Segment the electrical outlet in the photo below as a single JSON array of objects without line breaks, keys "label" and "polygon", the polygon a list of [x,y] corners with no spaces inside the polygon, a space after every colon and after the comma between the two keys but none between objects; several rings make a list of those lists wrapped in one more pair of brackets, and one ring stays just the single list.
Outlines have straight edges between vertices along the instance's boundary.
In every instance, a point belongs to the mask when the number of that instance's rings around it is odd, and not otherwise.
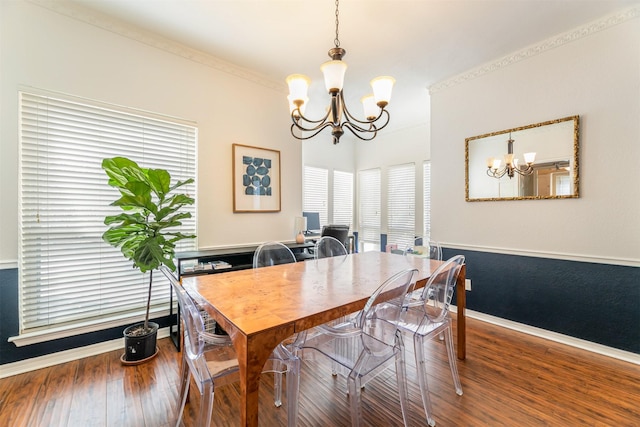
[{"label": "electrical outlet", "polygon": [[465,290],[467,291],[471,291],[472,287],[471,289],[471,279],[465,279]]}]

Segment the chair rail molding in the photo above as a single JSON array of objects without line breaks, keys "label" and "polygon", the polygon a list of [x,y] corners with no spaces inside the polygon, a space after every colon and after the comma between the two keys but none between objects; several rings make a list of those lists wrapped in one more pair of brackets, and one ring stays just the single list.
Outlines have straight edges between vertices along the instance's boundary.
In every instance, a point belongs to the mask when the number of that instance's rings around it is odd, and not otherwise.
[{"label": "chair rail molding", "polygon": [[640,267],[640,259],[626,258],[617,258],[580,254],[565,253],[561,252],[538,251],[513,248],[507,248],[488,246],[462,244],[442,241],[438,241],[443,248],[493,253],[509,255],[513,255],[562,260],[584,262],[613,265],[637,267]]},{"label": "chair rail molding", "polygon": [[16,260],[0,260],[0,270],[10,269],[14,269],[18,268],[18,261]]}]

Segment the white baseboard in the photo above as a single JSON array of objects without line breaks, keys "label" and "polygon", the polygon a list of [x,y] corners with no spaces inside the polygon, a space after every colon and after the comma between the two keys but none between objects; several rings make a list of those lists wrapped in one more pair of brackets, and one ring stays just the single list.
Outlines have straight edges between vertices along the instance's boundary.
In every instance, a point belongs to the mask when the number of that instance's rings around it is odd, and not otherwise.
[{"label": "white baseboard", "polygon": [[[493,316],[472,310],[466,309],[465,312],[467,317],[475,319],[513,330],[553,341],[558,343],[585,350],[595,353],[638,365],[640,365],[640,355],[638,354],[606,346],[554,332]],[[451,306],[451,312],[457,312],[456,306]]]},{"label": "white baseboard", "polygon": [[[3,378],[64,363],[99,354],[119,349],[124,349],[124,338],[120,338],[112,340],[50,354],[16,362],[0,365],[0,378]],[[157,339],[165,338],[169,336],[169,327],[158,329]]]}]

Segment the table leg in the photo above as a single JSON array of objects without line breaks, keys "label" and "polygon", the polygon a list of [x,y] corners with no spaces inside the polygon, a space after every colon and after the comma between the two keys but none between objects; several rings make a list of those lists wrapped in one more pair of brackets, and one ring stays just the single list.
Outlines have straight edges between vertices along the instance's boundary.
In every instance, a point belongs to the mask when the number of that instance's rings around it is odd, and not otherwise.
[{"label": "table leg", "polygon": [[230,334],[238,357],[240,381],[241,405],[241,426],[254,427],[258,427],[258,405],[260,376],[263,368],[276,346],[294,332],[293,324],[248,337],[242,333]]},{"label": "table leg", "polygon": [[466,266],[464,263],[462,266],[456,282],[456,293],[457,299],[456,303],[457,307],[457,355],[459,360],[464,360],[466,356],[466,319],[465,315],[466,299],[466,289],[465,285],[466,273]]}]

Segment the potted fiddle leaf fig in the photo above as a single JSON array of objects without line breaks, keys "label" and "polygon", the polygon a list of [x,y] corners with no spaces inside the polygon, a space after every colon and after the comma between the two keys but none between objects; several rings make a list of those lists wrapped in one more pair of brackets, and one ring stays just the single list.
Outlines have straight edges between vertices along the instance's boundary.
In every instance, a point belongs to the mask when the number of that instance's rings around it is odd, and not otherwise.
[{"label": "potted fiddle leaf fig", "polygon": [[183,220],[191,217],[191,213],[180,211],[185,206],[194,204],[194,199],[188,195],[177,193],[177,189],[193,182],[193,178],[171,185],[171,178],[168,171],[160,169],[141,168],[135,161],[122,157],[103,159],[102,166],[109,178],[108,184],[120,191],[120,197],[109,205],[122,208],[119,214],[106,216],[104,222],[110,228],[102,234],[103,240],[109,244],[120,249],[123,255],[133,263],[133,268],[139,269],[141,273],[149,272],[148,295],[144,322],[129,326],[124,330],[125,344],[125,352],[120,360],[125,364],[140,363],[153,357],[157,352],[156,342],[158,325],[149,321],[149,317],[153,277],[153,271],[164,265],[175,271],[174,259],[176,242],[185,239],[195,238],[195,235],[188,235],[177,231]]}]

